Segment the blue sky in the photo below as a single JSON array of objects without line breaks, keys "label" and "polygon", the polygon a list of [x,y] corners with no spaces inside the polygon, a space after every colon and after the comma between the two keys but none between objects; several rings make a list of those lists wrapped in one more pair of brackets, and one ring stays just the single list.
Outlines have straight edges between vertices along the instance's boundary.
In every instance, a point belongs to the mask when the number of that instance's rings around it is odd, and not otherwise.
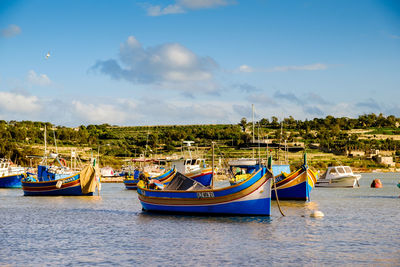
[{"label": "blue sky", "polygon": [[49,121],[57,125],[71,126],[106,123],[118,125],[201,124],[208,123],[238,123],[243,116],[251,120],[251,105],[255,104],[256,118],[285,117],[292,116],[296,119],[310,119],[329,115],[352,117],[371,112],[400,116],[400,3],[396,1],[245,0],[108,1],[104,0],[69,1],[59,0],[13,1],[1,0],[0,5],[0,120],[32,120]]}]

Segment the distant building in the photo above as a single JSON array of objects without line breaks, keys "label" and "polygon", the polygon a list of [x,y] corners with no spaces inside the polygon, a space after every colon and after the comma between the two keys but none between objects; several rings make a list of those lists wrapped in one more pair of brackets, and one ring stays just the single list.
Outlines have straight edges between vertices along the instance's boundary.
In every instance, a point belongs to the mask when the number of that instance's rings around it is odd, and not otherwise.
[{"label": "distant building", "polygon": [[372,150],[367,151],[365,155],[367,157],[365,158],[371,159],[378,156],[379,154],[379,150],[375,149],[370,149]]},{"label": "distant building", "polygon": [[348,156],[351,157],[364,157],[366,153],[364,152],[366,151],[355,150],[351,150],[348,152]]},{"label": "distant building", "polygon": [[395,162],[393,161],[393,157],[391,156],[380,156],[379,154],[376,158],[377,163],[383,164],[389,167],[393,167],[395,166]]}]

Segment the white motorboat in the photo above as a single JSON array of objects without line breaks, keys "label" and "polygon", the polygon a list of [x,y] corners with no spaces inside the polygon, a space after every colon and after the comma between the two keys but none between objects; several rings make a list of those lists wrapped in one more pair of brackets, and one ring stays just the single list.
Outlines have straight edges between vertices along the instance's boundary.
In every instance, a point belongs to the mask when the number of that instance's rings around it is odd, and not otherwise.
[{"label": "white motorboat", "polygon": [[316,187],[348,187],[352,188],[355,187],[359,187],[359,182],[358,182],[362,175],[358,174],[354,174],[352,170],[349,166],[331,166],[333,167],[328,167],[327,171],[319,178],[315,186]]}]

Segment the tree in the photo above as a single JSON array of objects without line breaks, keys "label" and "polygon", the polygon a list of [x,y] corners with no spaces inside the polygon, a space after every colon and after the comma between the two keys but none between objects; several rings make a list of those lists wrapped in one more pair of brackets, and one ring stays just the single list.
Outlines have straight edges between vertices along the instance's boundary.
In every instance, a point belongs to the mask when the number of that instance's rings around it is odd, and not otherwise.
[{"label": "tree", "polygon": [[243,132],[247,131],[246,130],[247,123],[247,119],[243,117],[240,122],[239,124],[241,127]]}]

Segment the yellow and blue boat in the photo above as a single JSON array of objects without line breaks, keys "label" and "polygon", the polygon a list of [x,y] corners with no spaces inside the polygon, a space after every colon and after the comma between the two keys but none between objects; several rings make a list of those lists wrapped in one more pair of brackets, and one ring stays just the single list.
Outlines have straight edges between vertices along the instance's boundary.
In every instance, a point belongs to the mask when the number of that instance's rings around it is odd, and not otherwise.
[{"label": "yellow and blue boat", "polygon": [[[310,200],[310,192],[314,187],[317,180],[317,174],[310,169],[306,163],[297,170],[288,174],[282,171],[279,175],[275,176],[275,182],[278,198],[280,200]],[[272,199],[276,199],[274,191],[272,194]],[[272,190],[275,190],[275,186],[273,186]]]},{"label": "yellow and blue boat", "polygon": [[[311,170],[307,164],[306,155],[304,153],[304,162],[300,169],[290,173],[290,165],[273,165],[270,157],[268,165],[274,176],[275,185],[272,186],[272,199],[276,199],[275,186],[276,184],[276,190],[279,200],[310,200],[310,192],[314,187],[318,178],[318,174]],[[231,184],[235,184],[241,181],[263,166],[257,159],[239,159],[230,163],[231,167],[231,171],[234,175],[230,182]]]},{"label": "yellow and blue boat", "polygon": [[[124,182],[126,189],[131,190],[135,190],[137,189],[137,185],[139,181],[139,176],[141,172],[142,171],[136,170],[134,170],[133,175],[128,176],[124,179],[123,183]],[[176,172],[175,169],[171,169],[167,171],[166,171],[162,174],[158,176],[152,177],[149,178],[154,179],[159,181],[157,182],[163,183],[167,183],[171,180],[173,176]]]},{"label": "yellow and blue boat", "polygon": [[[48,176],[38,175],[26,174],[21,181],[25,197],[26,196],[89,196],[93,195],[96,187],[99,188],[99,175],[93,166],[88,165],[80,171],[65,177],[61,176],[56,176],[46,175]],[[47,173],[44,169],[47,166],[39,166],[41,171]]]},{"label": "yellow and blue boat", "polygon": [[265,168],[261,168],[248,178],[237,184],[222,188],[211,189],[179,173],[177,173],[167,186],[161,190],[157,189],[151,189],[144,183],[138,185],[138,196],[144,210],[152,212],[175,213],[197,214],[218,215],[252,215],[269,216],[271,213],[271,181],[273,176],[271,172]]}]

